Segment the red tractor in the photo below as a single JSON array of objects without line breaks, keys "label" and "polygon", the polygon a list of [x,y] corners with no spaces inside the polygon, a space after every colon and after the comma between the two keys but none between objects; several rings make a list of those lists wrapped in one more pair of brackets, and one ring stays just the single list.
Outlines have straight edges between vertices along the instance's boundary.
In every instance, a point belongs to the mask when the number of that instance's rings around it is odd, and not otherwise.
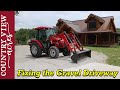
[{"label": "red tractor", "polygon": [[31,40],[29,44],[30,46],[30,50],[33,57],[39,57],[43,54],[41,53],[46,53],[48,55],[52,58],[58,58],[59,54],[59,53],[63,53],[64,56],[71,56],[69,55],[73,54],[71,57],[72,61],[73,60],[76,64],[77,62],[82,56],[86,56],[91,57],[91,50],[83,50],[83,47],[77,37],[75,33],[71,31],[67,32],[66,31],[59,33],[57,29],[48,27],[39,27],[34,29],[37,30],[36,33],[36,38],[35,40]]}]

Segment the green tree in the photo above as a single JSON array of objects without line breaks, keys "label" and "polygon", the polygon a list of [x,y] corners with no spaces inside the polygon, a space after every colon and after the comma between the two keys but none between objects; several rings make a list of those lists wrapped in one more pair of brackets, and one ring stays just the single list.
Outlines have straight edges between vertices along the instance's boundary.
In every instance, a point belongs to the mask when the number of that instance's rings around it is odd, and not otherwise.
[{"label": "green tree", "polygon": [[17,31],[16,32],[15,37],[18,43],[21,44],[27,44],[27,41],[30,39],[35,38],[35,33],[36,31],[32,29],[24,29],[22,28]]},{"label": "green tree", "polygon": [[118,28],[116,29],[119,34],[120,32],[120,28]]},{"label": "green tree", "polygon": [[35,34],[37,32],[33,29],[29,29],[29,39],[35,38]]},{"label": "green tree", "polygon": [[20,29],[20,30],[16,32],[16,39],[18,42],[18,43],[22,44],[26,44],[26,42],[28,39],[28,30],[26,29]]}]

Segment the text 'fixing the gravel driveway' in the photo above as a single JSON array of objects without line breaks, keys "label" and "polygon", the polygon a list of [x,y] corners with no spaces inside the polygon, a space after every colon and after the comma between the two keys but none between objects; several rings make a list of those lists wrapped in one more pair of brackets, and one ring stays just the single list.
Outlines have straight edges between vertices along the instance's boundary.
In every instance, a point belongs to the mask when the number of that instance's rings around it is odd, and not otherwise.
[{"label": "text 'fixing the gravel driveway'", "polygon": [[49,71],[48,69],[41,71],[32,71],[31,69],[28,71],[27,71],[23,69],[19,69],[17,72],[17,77],[21,77],[19,76],[26,77],[31,77],[40,78],[41,74],[43,77],[51,77],[55,76],[60,77],[82,77],[80,76],[87,77],[109,77],[116,78],[117,74],[118,76],[119,71],[99,71],[95,70],[95,69],[91,71],[91,70],[86,69],[82,70],[80,69],[77,71],[65,71],[61,69],[56,70],[56,72],[53,71]]}]

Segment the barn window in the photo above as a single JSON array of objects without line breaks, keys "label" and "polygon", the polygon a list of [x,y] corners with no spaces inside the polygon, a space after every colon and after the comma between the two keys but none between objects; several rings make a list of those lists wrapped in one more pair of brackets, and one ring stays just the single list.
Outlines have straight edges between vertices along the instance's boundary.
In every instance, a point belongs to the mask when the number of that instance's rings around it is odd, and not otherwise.
[{"label": "barn window", "polygon": [[95,29],[96,27],[96,22],[95,21],[91,21],[90,23],[89,21],[89,29]]}]

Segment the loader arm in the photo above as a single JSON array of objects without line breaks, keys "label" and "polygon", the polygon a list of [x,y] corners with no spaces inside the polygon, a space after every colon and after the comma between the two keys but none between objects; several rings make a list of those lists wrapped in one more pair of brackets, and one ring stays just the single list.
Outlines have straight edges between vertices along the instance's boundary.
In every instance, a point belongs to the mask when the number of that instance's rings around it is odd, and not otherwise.
[{"label": "loader arm", "polygon": [[82,49],[83,51],[83,46],[82,45],[77,37],[74,32],[72,32],[76,40]]},{"label": "loader arm", "polygon": [[[75,32],[72,32],[68,34],[64,31],[64,33],[66,37],[70,43],[67,44],[72,44],[68,46],[66,46],[72,50],[70,51],[74,54],[71,56],[72,61],[73,60],[76,64],[77,62],[81,57],[86,56],[91,57],[91,50],[83,50],[83,46],[82,45],[75,34],[73,33]],[[77,50],[78,48],[79,52]],[[70,46],[72,45],[72,47]]]},{"label": "loader arm", "polygon": [[[74,54],[76,51],[75,46],[67,33],[64,31],[64,33],[66,37],[69,42],[69,44],[68,42],[69,46],[68,49],[69,47]],[[72,47],[70,46],[72,45]],[[70,44],[71,42],[71,45]],[[67,46],[68,46],[68,45],[67,44]],[[73,49],[74,49],[74,50],[73,51]]]}]

